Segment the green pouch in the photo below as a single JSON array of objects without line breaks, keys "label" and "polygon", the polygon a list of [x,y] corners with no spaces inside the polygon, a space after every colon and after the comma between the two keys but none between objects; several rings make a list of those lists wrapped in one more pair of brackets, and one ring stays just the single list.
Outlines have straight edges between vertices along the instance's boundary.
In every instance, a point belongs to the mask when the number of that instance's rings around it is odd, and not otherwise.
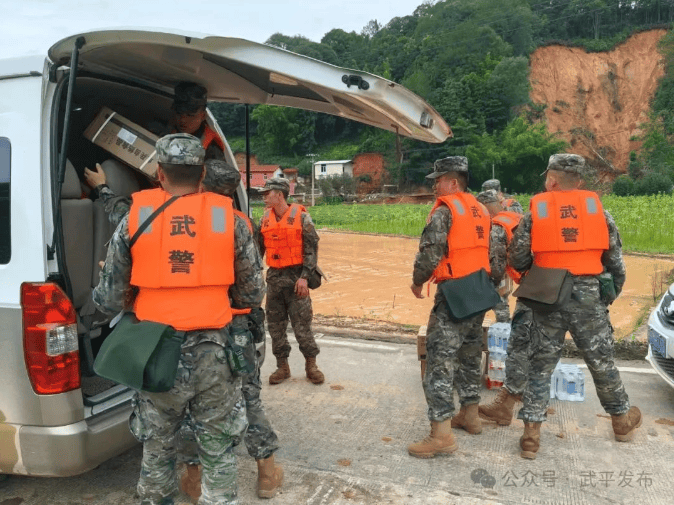
[{"label": "green pouch", "polygon": [[458,321],[464,320],[486,311],[492,308],[500,302],[500,298],[486,270],[482,269],[477,272],[458,279],[449,279],[438,284],[438,289],[440,289],[446,301],[450,313],[453,318]]},{"label": "green pouch", "polygon": [[597,276],[600,284],[600,296],[601,300],[604,304],[608,306],[616,300],[617,294],[612,274],[605,272]]},{"label": "green pouch", "polygon": [[100,376],[138,390],[153,392],[164,392],[170,390],[174,385],[181,348],[185,333],[175,331],[171,326],[149,321],[138,321],[133,313],[126,313],[103,342],[94,362],[94,371]]},{"label": "green pouch", "polygon": [[256,351],[253,336],[249,329],[239,326],[231,325],[226,332],[227,334],[227,344],[225,348],[225,352],[232,374],[237,377],[250,375],[255,371],[256,361]]}]

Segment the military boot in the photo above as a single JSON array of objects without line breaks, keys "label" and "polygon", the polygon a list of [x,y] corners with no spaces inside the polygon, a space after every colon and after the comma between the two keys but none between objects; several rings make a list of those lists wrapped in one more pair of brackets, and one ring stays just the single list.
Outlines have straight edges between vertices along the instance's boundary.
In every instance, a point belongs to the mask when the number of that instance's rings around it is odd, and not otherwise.
[{"label": "military boot", "polygon": [[504,387],[499,390],[498,395],[489,403],[479,406],[479,413],[480,417],[486,420],[491,421],[503,426],[507,426],[511,424],[512,421],[514,408],[516,401],[521,401],[521,396],[517,396],[512,394]]},{"label": "military boot", "polygon": [[257,492],[259,498],[271,498],[276,495],[283,482],[284,474],[282,467],[275,464],[274,456],[272,455],[265,459],[257,460],[258,471]]},{"label": "military boot", "polygon": [[273,385],[282,383],[282,382],[291,377],[290,370],[287,357],[285,358],[277,358],[277,370],[270,375],[269,379],[269,383]]},{"label": "military boot", "polygon": [[451,423],[451,428],[462,428],[466,431],[472,434],[480,434],[482,430],[481,423],[478,413],[478,404],[462,405],[459,412],[459,413],[452,418]]},{"label": "military boot", "polygon": [[307,378],[314,384],[322,384],[325,379],[324,375],[317,366],[315,357],[306,357],[306,362],[305,367]]},{"label": "military boot", "polygon": [[631,441],[634,435],[636,429],[640,427],[642,423],[642,416],[640,410],[634,406],[629,409],[627,413],[620,415],[612,415],[612,424],[615,437],[617,441],[626,442]]},{"label": "military boot", "polygon": [[201,466],[194,464],[187,464],[185,469],[180,478],[180,488],[183,493],[187,495],[196,503],[201,495]]},{"label": "military boot", "polygon": [[444,455],[452,453],[457,450],[457,445],[451,430],[451,421],[448,419],[441,422],[431,421],[431,430],[430,435],[421,441],[408,446],[408,452],[411,456],[419,458],[431,458],[437,455]]},{"label": "military boot", "polygon": [[540,431],[542,423],[540,422],[534,422],[532,423],[524,422],[524,433],[520,439],[521,455],[522,458],[531,459],[535,459],[540,445]]}]

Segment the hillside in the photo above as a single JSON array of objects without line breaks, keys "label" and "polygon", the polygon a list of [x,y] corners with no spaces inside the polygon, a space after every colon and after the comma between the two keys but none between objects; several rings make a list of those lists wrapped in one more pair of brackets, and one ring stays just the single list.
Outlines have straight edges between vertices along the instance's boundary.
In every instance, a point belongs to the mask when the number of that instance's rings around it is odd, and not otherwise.
[{"label": "hillside", "polygon": [[634,139],[641,135],[640,125],[648,120],[648,112],[660,79],[664,74],[664,61],[658,50],[658,43],[667,30],[652,30],[636,34],[610,52],[588,53],[584,49],[554,45],[539,48],[531,55],[530,64],[531,99],[534,103],[547,105],[545,116],[549,132],[559,132],[560,136],[571,144],[570,151],[583,155],[596,167],[608,173],[627,172],[630,151],[641,149],[641,142]]}]

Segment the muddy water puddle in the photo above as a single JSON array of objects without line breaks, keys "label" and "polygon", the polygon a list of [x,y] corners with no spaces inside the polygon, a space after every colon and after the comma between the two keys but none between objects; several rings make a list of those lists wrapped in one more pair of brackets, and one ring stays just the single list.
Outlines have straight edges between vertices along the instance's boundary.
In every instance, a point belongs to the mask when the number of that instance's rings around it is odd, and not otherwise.
[{"label": "muddy water puddle", "polygon": [[[429,294],[425,285],[423,292],[425,299],[416,299],[411,291],[413,262],[418,246],[418,238],[387,237],[333,232],[320,230],[319,263],[330,279],[320,288],[312,292],[314,313],[329,316],[343,316],[372,319],[403,324],[424,325],[432,308],[435,286],[431,286]],[[610,308],[611,318],[617,337],[630,336],[645,308],[653,305],[654,292],[659,299],[659,294],[666,288],[665,277],[674,267],[674,259],[626,255],[625,259],[627,271],[627,281],[620,297]],[[493,312],[487,312],[486,322],[493,322]],[[512,297],[509,305],[514,309],[515,301]]]}]

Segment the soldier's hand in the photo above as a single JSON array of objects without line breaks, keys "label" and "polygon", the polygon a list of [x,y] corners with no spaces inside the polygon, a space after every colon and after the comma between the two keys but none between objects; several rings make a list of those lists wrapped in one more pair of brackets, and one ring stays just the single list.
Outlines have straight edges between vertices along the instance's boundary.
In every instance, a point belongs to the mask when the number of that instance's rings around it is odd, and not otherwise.
[{"label": "soldier's hand", "polygon": [[87,184],[93,188],[106,183],[106,176],[100,164],[96,163],[96,171],[93,171],[85,167],[84,172],[84,177]]},{"label": "soldier's hand", "polygon": [[295,292],[297,296],[301,298],[309,296],[309,290],[308,286],[307,279],[301,278],[299,279],[298,279],[295,285]]},{"label": "soldier's hand", "polygon": [[423,285],[419,286],[412,284],[411,289],[416,298],[420,298],[420,299],[424,298],[423,294],[422,293]]}]

